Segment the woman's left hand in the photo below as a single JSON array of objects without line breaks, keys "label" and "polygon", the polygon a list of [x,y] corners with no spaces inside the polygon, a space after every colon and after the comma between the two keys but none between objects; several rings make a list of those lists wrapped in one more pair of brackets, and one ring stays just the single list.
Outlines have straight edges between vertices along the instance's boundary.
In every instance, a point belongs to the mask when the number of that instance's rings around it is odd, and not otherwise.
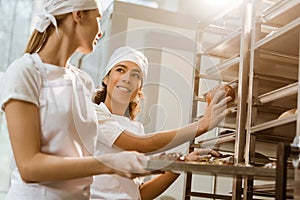
[{"label": "woman's left hand", "polygon": [[195,151],[194,151],[190,153],[186,156],[185,157],[185,161],[197,161],[201,160],[205,158],[209,158],[208,159],[212,157],[212,156],[215,157],[220,157],[221,155],[220,153],[214,150],[210,149],[200,149]]}]

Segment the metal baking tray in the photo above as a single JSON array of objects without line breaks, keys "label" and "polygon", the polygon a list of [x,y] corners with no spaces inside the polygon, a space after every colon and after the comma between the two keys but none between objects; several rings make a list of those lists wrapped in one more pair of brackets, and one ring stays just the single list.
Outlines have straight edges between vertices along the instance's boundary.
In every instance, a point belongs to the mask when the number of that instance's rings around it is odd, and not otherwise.
[{"label": "metal baking tray", "polygon": [[144,163],[145,169],[150,170],[174,171],[181,172],[187,172],[195,174],[212,175],[235,176],[251,176],[255,177],[274,178],[276,175],[276,169],[267,168],[251,166],[235,165],[228,165],[208,164],[204,164],[197,162],[186,162],[178,161],[158,160],[151,159]]}]

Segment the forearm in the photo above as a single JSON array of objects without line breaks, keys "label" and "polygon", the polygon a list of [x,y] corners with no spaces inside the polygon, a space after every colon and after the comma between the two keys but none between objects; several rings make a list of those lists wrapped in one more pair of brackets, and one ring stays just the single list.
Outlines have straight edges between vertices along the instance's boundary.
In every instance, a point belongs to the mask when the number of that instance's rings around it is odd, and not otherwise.
[{"label": "forearm", "polygon": [[[230,109],[226,109],[227,103],[232,100],[231,97],[224,98],[223,95],[224,92],[218,92],[215,96],[211,104],[207,108],[202,118],[197,122],[191,123],[184,127],[177,130],[169,131],[155,135],[153,135],[154,145],[155,149],[151,149],[154,152],[164,151],[182,144],[195,138],[205,133],[209,130],[215,127],[224,119],[226,115],[232,111]],[[148,153],[147,151],[143,153]]]},{"label": "forearm", "polygon": [[134,150],[143,153],[155,153],[162,152],[180,145],[191,140],[200,135],[206,132],[207,129],[201,127],[201,123],[196,122],[188,125],[182,128],[156,133],[150,134],[143,137],[139,136],[133,136],[133,134],[127,133],[121,134],[119,138],[115,141],[115,145],[125,150]]},{"label": "forearm", "polygon": [[201,124],[202,123],[196,122],[189,124],[186,126],[176,130],[168,131],[154,135],[153,136],[154,143],[156,147],[159,152],[165,151],[178,146],[186,142],[190,141],[206,132],[208,130],[204,128],[203,128]]},{"label": "forearm", "polygon": [[96,159],[97,158],[89,157],[78,158],[72,157],[63,157],[48,155],[49,154],[38,153],[29,160],[24,162],[20,163],[18,167],[23,180],[26,182],[35,182],[54,181],[67,180],[86,177],[98,174],[104,173],[108,174],[113,172],[112,169]]},{"label": "forearm", "polygon": [[26,182],[37,182],[59,180],[64,180],[90,176],[94,174],[105,173],[111,173],[111,169],[104,165],[93,157],[85,157],[81,158],[71,157],[64,157],[57,155],[48,154],[41,152],[41,137],[39,119],[39,112],[37,107],[31,103],[15,100],[10,100],[5,107],[8,129],[14,157],[22,179]]},{"label": "forearm", "polygon": [[151,200],[155,198],[161,194],[178,178],[179,174],[171,172],[166,172],[165,174],[159,175],[140,186],[140,191],[141,199],[144,200]]},{"label": "forearm", "polygon": [[175,147],[192,140],[196,137],[201,135],[205,133],[209,130],[217,126],[225,117],[225,116],[231,112],[230,109],[226,109],[227,103],[232,100],[231,97],[224,98],[224,92],[218,92],[213,99],[213,101],[208,105],[202,118],[197,122],[192,123],[182,128],[177,129],[158,133],[150,134],[146,136],[142,137],[131,133],[126,130],[121,133],[114,143],[118,147],[124,150],[135,150],[142,153],[158,153]]}]

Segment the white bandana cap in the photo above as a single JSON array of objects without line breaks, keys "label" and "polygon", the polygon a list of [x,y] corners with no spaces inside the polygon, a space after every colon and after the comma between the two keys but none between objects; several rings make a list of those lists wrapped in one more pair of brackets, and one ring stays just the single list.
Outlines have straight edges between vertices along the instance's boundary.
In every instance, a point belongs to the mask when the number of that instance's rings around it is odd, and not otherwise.
[{"label": "white bandana cap", "polygon": [[57,24],[56,20],[54,16],[69,13],[76,11],[82,10],[86,10],[99,9],[100,13],[101,11],[101,5],[99,1],[95,0],[45,0],[44,7],[43,11],[38,15],[39,19],[35,25],[35,29],[39,31],[41,33],[43,33],[51,23],[53,24],[57,32],[58,32],[57,28]]},{"label": "white bandana cap", "polygon": [[124,46],[115,50],[111,56],[105,68],[100,77],[101,83],[106,76],[116,64],[117,64],[124,61],[130,61],[134,63],[139,67],[143,74],[143,78],[142,82],[144,83],[146,79],[148,70],[148,60],[146,56],[141,52],[136,49],[132,48],[128,46]]}]

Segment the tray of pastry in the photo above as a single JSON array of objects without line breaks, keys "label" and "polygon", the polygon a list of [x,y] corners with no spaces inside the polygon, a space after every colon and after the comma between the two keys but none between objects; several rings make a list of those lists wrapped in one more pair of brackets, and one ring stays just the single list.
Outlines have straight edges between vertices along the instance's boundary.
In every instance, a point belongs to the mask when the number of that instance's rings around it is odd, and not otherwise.
[{"label": "tray of pastry", "polygon": [[212,175],[235,176],[248,176],[270,178],[274,178],[276,175],[276,168],[271,168],[252,166],[247,166],[242,164],[238,165],[234,164],[232,156],[225,155],[220,158],[209,159],[205,159],[200,161],[185,161],[183,156],[176,156],[173,152],[172,154],[168,154],[151,157],[148,161],[144,163],[145,169],[150,170],[172,171],[181,172],[187,172],[195,174]]}]

